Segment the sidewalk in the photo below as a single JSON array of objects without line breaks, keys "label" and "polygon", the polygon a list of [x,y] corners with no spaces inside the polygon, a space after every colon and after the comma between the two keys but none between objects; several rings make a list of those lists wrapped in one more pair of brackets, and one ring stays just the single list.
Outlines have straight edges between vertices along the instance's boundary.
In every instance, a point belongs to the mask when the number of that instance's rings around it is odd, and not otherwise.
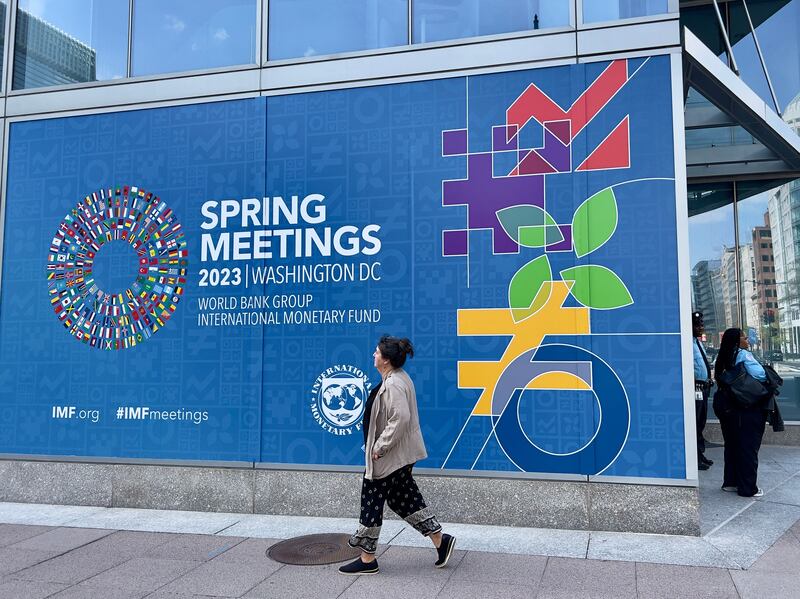
[{"label": "sidewalk", "polygon": [[718,463],[701,476],[701,537],[456,525],[444,525],[459,541],[448,568],[433,569],[435,554],[428,542],[399,520],[386,520],[382,534],[379,575],[360,578],[338,575],[336,565],[304,567],[283,565],[270,560],[264,552],[279,539],[319,532],[351,532],[356,522],[342,519],[17,504],[0,504],[0,599],[77,598],[113,599],[214,597],[413,598],[614,597],[701,597],[784,598],[800,596],[800,448],[763,447],[759,479],[766,492],[761,500],[746,499],[720,491],[721,449],[715,448],[706,453]]}]

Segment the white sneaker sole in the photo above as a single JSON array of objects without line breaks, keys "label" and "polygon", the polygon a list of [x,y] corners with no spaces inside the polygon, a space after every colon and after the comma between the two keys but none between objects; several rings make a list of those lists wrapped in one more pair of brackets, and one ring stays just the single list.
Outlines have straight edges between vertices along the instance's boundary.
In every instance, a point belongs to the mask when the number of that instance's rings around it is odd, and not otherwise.
[{"label": "white sneaker sole", "polygon": [[379,568],[374,570],[370,570],[358,572],[342,572],[340,569],[338,572],[343,575],[350,576],[360,576],[371,575],[379,573]]},{"label": "white sneaker sole", "polygon": [[443,561],[441,564],[435,565],[436,568],[442,568],[446,566],[451,556],[457,540],[453,537],[447,552]]}]

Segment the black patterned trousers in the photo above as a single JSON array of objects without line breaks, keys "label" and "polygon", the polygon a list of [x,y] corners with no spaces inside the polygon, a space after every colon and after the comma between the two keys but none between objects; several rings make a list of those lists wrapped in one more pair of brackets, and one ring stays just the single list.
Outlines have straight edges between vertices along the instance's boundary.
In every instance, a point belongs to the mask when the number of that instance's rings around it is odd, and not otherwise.
[{"label": "black patterned trousers", "polygon": [[442,528],[431,509],[427,507],[417,485],[412,476],[413,463],[397,470],[382,479],[369,480],[364,477],[362,485],[361,510],[358,530],[349,540],[350,546],[360,548],[363,552],[375,554],[382,524],[384,504],[388,504],[389,508],[411,525],[424,536],[440,532]]}]

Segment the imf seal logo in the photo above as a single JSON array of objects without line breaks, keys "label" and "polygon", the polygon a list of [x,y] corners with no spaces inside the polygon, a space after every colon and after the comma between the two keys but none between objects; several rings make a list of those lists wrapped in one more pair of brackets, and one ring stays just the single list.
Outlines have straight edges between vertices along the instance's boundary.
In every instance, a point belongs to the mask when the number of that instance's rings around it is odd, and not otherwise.
[{"label": "imf seal logo", "polygon": [[311,389],[311,401],[310,405],[311,413],[316,422],[325,430],[336,435],[349,435],[361,430],[362,419],[367,398],[372,385],[361,370],[351,365],[335,365],[322,372],[316,379]]}]

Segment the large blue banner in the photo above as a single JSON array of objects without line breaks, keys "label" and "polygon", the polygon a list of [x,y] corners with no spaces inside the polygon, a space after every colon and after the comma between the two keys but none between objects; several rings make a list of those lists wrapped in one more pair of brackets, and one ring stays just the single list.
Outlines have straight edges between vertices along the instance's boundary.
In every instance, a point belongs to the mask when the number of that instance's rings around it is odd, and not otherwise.
[{"label": "large blue banner", "polygon": [[367,393],[380,380],[371,357],[381,333],[410,337],[417,352],[406,368],[416,383],[429,458],[419,466],[465,470],[544,472],[680,478],[686,477],[680,357],[672,106],[669,57],[655,57],[412,83],[15,123],[10,126],[0,317],[0,453],[249,461],[330,466],[363,464],[361,421]]}]

